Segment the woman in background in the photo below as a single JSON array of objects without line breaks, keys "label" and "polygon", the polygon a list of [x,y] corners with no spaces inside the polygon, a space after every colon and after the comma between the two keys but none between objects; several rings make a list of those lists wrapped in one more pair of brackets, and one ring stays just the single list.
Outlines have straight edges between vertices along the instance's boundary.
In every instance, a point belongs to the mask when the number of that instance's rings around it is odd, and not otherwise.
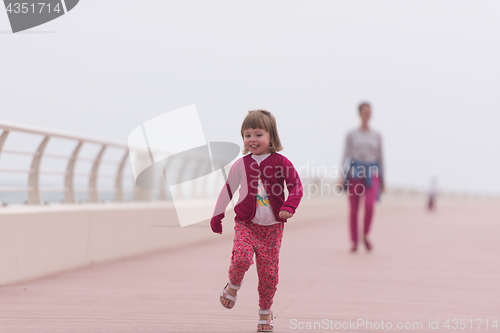
[{"label": "woman in background", "polygon": [[347,134],[344,153],[342,161],[343,170],[347,170],[346,177],[341,179],[349,198],[350,212],[349,220],[352,245],[351,252],[356,252],[358,247],[358,211],[360,198],[364,196],[364,205],[365,209],[364,216],[363,242],[367,250],[371,250],[373,246],[368,239],[369,233],[374,211],[374,205],[379,193],[384,191],[384,172],[381,135],[369,127],[369,122],[371,115],[371,104],[364,102],[359,104],[358,109],[361,120],[361,126],[357,129],[351,131]]}]

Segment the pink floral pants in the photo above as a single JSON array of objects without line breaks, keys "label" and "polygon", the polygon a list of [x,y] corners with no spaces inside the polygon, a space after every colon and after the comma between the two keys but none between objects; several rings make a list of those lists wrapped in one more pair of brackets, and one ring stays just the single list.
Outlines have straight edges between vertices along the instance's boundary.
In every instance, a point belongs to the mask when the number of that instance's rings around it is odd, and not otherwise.
[{"label": "pink floral pants", "polygon": [[243,279],[245,273],[253,263],[253,256],[255,252],[257,271],[259,279],[258,289],[259,297],[259,306],[263,309],[270,309],[273,302],[273,298],[277,289],[279,264],[279,253],[281,245],[284,227],[284,223],[278,223],[270,226],[266,226],[250,223],[248,224],[236,221],[235,224],[235,235],[229,272],[229,279],[233,285],[240,285]]}]

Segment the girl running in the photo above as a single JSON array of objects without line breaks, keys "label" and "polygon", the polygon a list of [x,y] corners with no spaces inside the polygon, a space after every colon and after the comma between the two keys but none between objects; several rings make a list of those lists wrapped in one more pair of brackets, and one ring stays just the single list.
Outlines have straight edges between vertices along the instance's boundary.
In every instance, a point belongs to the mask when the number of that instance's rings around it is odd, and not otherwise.
[{"label": "girl running", "polygon": [[[220,303],[229,310],[235,306],[237,292],[240,288],[245,273],[253,263],[253,255],[255,254],[258,275],[259,311],[260,320],[258,321],[257,332],[273,332],[273,314],[271,309],[278,282],[278,271],[279,255],[285,222],[293,216],[303,194],[302,185],[296,170],[290,161],[278,152],[282,149],[275,118],[271,113],[265,110],[249,111],[240,129],[244,145],[244,156],[235,162],[229,173],[227,181],[219,196],[211,223],[212,232],[222,234],[222,222],[225,210],[235,192],[239,187],[239,198],[234,210],[236,214],[235,221],[235,235],[229,270],[229,280],[220,295]],[[285,182],[289,193],[286,202],[284,191]]]}]

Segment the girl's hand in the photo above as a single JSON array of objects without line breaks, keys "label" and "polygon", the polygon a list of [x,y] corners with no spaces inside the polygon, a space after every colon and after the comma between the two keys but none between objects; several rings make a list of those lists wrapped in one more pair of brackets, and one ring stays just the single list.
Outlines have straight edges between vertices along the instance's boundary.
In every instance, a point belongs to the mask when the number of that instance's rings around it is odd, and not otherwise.
[{"label": "girl's hand", "polygon": [[283,219],[288,219],[292,217],[294,215],[290,213],[287,211],[283,210],[279,212],[279,217]]},{"label": "girl's hand", "polygon": [[218,234],[222,234],[222,230],[221,232],[218,232]]}]

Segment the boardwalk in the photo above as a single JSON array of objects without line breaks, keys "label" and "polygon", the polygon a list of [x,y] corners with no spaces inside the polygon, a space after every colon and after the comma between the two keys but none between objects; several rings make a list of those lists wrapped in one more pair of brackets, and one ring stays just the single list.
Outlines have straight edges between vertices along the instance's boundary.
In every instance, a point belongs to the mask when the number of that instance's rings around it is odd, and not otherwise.
[{"label": "boardwalk", "polygon": [[[500,210],[498,202],[466,201],[442,204],[434,215],[423,210],[423,202],[410,202],[406,200],[385,200],[377,209],[372,238],[375,251],[367,254],[363,249],[355,255],[348,253],[345,202],[324,203],[311,220],[295,224],[292,219],[286,227],[280,262],[280,282],[273,307],[275,314],[275,332],[307,331],[404,332],[500,332],[500,328],[491,328],[496,319],[500,326]],[[218,295],[225,283],[231,247],[231,238],[214,235],[213,241],[90,267],[20,284],[0,287],[0,333],[68,332],[255,332],[257,318],[257,278],[254,266],[248,272],[234,309],[226,310],[219,304]],[[453,330],[453,319],[462,319],[462,329]],[[437,324],[439,329],[429,329],[429,323]],[[314,327],[314,321],[317,329],[306,330],[308,323]],[[232,222],[225,221],[226,234]],[[443,327],[449,318],[450,329]],[[486,319],[490,328],[486,330]]]}]

